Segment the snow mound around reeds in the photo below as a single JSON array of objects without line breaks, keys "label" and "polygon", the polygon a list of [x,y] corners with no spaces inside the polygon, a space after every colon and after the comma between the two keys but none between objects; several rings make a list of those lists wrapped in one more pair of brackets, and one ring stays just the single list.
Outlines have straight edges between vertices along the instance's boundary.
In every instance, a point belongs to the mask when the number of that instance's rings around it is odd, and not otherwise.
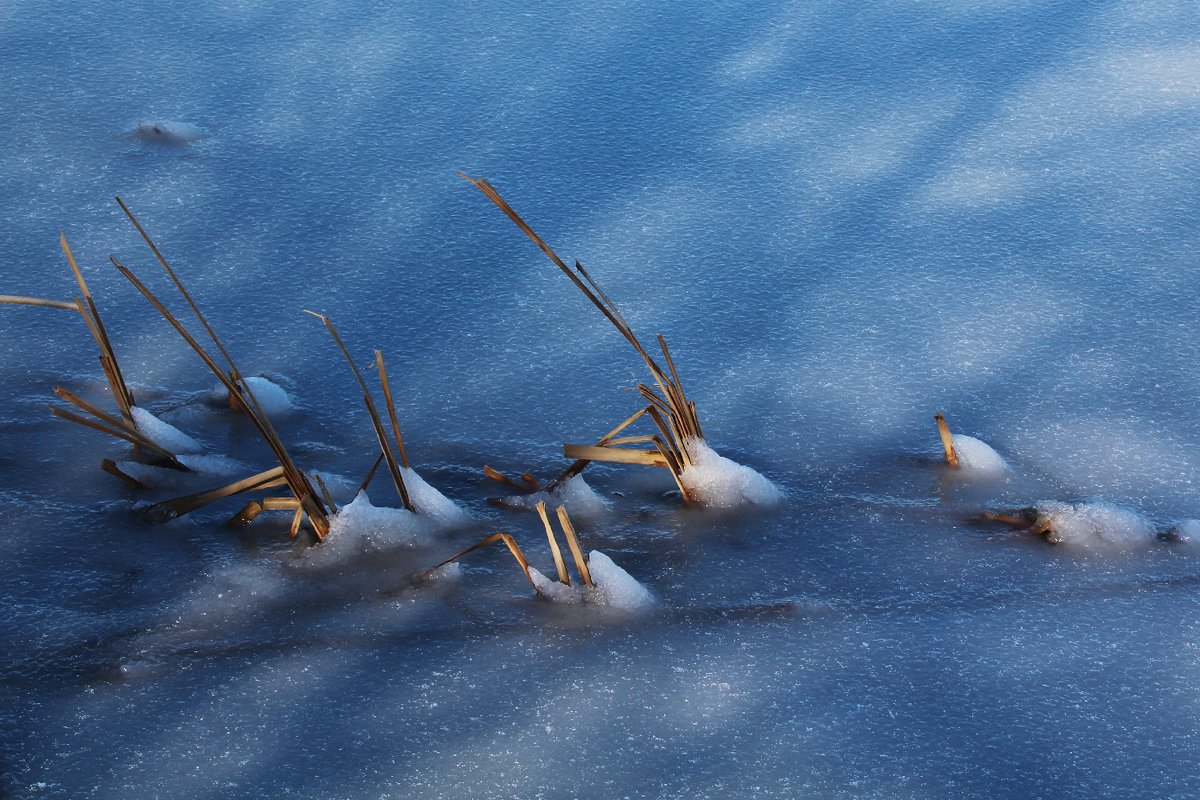
[{"label": "snow mound around reeds", "polygon": [[413,468],[401,467],[400,471],[412,505],[419,515],[425,517],[442,526],[451,526],[462,523],[470,518],[468,512],[428,483]]},{"label": "snow mound around reeds", "polygon": [[539,491],[526,495],[521,495],[504,498],[503,503],[510,507],[534,509],[539,502],[544,502],[550,509],[560,505],[566,506],[572,515],[582,517],[594,517],[602,514],[609,509],[609,502],[603,498],[587,483],[582,475],[575,475],[556,488],[553,492]]},{"label": "snow mound around reeds", "polygon": [[131,411],[134,424],[138,431],[153,443],[174,454],[199,454],[205,451],[206,447],[193,438],[143,408],[132,406]]},{"label": "snow mound around reeds", "polygon": [[783,498],[783,491],[768,479],[753,469],[720,455],[703,440],[694,438],[687,443],[687,452],[693,463],[680,473],[680,480],[694,499],[706,506],[718,508],[732,508],[747,504],[766,506],[777,505]]},{"label": "snow mound around reeds", "polygon": [[[286,390],[277,383],[264,376],[250,376],[243,379],[246,386],[250,389],[262,410],[269,417],[277,417],[285,415],[294,410],[295,406]],[[223,386],[217,386],[209,391],[204,398],[208,403],[216,405],[227,405],[229,401],[229,391]]]},{"label": "snow mound around reeds", "polygon": [[647,589],[603,552],[594,549],[588,555],[588,565],[594,585],[590,586],[565,585],[549,578],[534,568],[530,568],[530,575],[538,589],[545,597],[554,602],[570,604],[584,603],[629,611],[645,609],[655,605],[655,600]]},{"label": "snow mound around reeds", "polygon": [[974,474],[982,476],[992,476],[1001,475],[1008,472],[1008,466],[1004,459],[991,447],[983,441],[970,436],[956,434],[952,436],[955,453],[958,459],[959,468]]},{"label": "snow mound around reeds", "polygon": [[365,490],[360,491],[352,502],[343,506],[330,519],[330,529],[324,543],[313,551],[354,549],[371,550],[394,546],[413,546],[426,540],[437,528],[433,521],[405,509],[373,506]]},{"label": "snow mound around reeds", "polygon": [[1084,502],[1078,503],[1044,502],[1037,505],[1038,518],[1036,526],[1046,528],[1048,537],[1052,542],[1087,547],[1099,547],[1122,548],[1136,546],[1156,541],[1157,537],[1154,527],[1148,519],[1140,514],[1106,502]]}]

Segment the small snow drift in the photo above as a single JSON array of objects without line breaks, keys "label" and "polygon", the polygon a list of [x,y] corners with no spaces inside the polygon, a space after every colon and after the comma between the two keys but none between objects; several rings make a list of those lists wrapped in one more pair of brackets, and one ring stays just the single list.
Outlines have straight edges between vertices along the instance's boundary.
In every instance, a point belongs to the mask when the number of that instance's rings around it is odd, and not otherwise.
[{"label": "small snow drift", "polygon": [[601,551],[594,550],[589,553],[588,563],[595,586],[584,588],[590,603],[628,610],[634,610],[647,608],[655,604],[654,598],[646,588]]},{"label": "small snow drift", "polygon": [[414,469],[407,467],[400,467],[400,471],[409,494],[409,499],[416,512],[441,526],[451,526],[462,523],[470,518],[469,513],[428,483]]},{"label": "small snow drift", "polygon": [[133,405],[131,412],[135,425],[139,432],[152,442],[162,448],[175,454],[199,454],[204,452],[205,447],[191,437],[142,408]]},{"label": "small snow drift", "polygon": [[137,124],[131,132],[132,137],[140,141],[176,146],[182,146],[196,141],[204,137],[204,131],[199,127],[191,123],[171,121],[147,121]]},{"label": "small snow drift", "polygon": [[609,503],[597,493],[585,480],[582,475],[575,475],[551,491],[541,490],[524,495],[517,495],[499,498],[493,501],[505,507],[524,509],[534,509],[539,502],[551,505],[567,505],[575,515],[585,518],[599,516],[609,508]]},{"label": "small snow drift", "polygon": [[956,434],[951,437],[958,460],[958,465],[961,470],[980,476],[995,476],[1004,474],[1008,472],[1008,466],[1004,459],[992,448],[984,442],[971,436]]},{"label": "small snow drift", "polygon": [[655,605],[655,600],[647,589],[601,551],[594,550],[589,553],[588,564],[593,585],[568,585],[552,580],[534,568],[529,569],[531,578],[542,597],[556,603],[576,604],[583,603],[630,611],[645,609]]},{"label": "small snow drift", "polygon": [[718,508],[732,508],[747,504],[769,506],[779,503],[783,497],[783,491],[769,480],[756,471],[720,455],[701,439],[692,439],[687,444],[687,451],[693,463],[681,472],[680,479],[694,499],[706,506]]},{"label": "small snow drift", "polygon": [[1049,542],[1088,547],[1106,547],[1123,548],[1155,542],[1157,537],[1154,527],[1147,518],[1135,512],[1104,502],[1065,503],[1059,502],[1043,502],[1036,507],[1037,517],[1033,530],[1044,533]]},{"label": "small snow drift", "polygon": [[330,530],[323,545],[308,550],[310,559],[324,560],[329,557],[325,553],[372,550],[392,546],[413,546],[425,540],[436,528],[431,522],[405,509],[372,506],[364,490],[350,503],[342,507],[331,518]]},{"label": "small snow drift", "polygon": [[[270,417],[278,417],[291,412],[294,408],[294,404],[285,389],[265,376],[250,376],[243,378],[244,382],[253,394],[263,412]],[[204,398],[208,403],[216,405],[229,405],[230,392],[222,386],[218,386],[209,391]]]}]

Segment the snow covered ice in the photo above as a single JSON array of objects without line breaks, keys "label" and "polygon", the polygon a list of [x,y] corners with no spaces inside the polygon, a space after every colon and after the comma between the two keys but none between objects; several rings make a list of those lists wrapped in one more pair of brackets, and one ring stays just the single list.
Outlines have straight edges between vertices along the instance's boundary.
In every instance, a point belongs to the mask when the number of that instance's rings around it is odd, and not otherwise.
[{"label": "snow covered ice", "polygon": [[[230,460],[212,470],[137,490],[98,468],[139,458],[126,443],[46,415],[57,385],[113,411],[88,327],[70,310],[0,304],[0,546],[0,683],[0,796],[19,798],[667,798],[1196,797],[1200,618],[1199,516],[1200,11],[1194,2],[657,3],[459,4],[97,3],[59,10],[37,2],[0,4],[2,294],[68,301],[80,292],[57,241],[67,235],[138,405],[201,446],[183,458]],[[515,536],[533,565],[554,563],[537,516],[496,505],[483,463],[550,477],[564,470],[563,443],[592,443],[638,409],[647,365],[543,253],[456,170],[489,180],[567,265],[584,264],[648,346],[662,332],[708,440],[687,480],[704,503],[687,506],[664,468],[596,463],[548,504],[566,503],[599,573],[606,552],[655,599],[650,614],[538,601],[503,546],[490,544],[431,582],[411,578],[499,530]],[[210,490],[276,465],[252,423],[211,391],[215,378],[108,259],[124,263],[208,346],[207,336],[112,196],[134,211],[242,371],[279,379],[256,392],[299,470],[323,475],[340,511],[324,544],[288,537],[292,513],[270,510],[240,529],[225,525],[251,498],[290,496],[285,486],[225,499],[163,526],[130,512],[133,505]],[[335,345],[306,309],[331,317],[373,390],[372,351],[384,354],[411,465],[418,514],[404,513],[385,466],[355,500],[381,446]],[[1058,547],[975,520],[981,511],[1038,503],[1071,538]],[[936,410],[991,449],[957,438],[963,471],[937,462]],[[1192,540],[1177,546],[1151,536],[1176,527]]]}]

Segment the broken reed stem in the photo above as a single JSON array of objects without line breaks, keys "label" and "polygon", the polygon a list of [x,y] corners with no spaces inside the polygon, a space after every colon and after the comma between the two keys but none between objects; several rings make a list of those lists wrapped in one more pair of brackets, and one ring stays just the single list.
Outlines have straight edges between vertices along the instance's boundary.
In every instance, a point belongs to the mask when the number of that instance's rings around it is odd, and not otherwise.
[{"label": "broken reed stem", "polygon": [[366,490],[374,476],[378,468],[382,463],[384,459],[384,454],[382,450],[373,463],[366,476],[357,489],[355,495]]},{"label": "broken reed stem", "polygon": [[126,428],[115,429],[96,421],[57,407],[49,407],[52,415],[98,431],[126,441],[138,447],[142,447],[163,454],[161,457],[167,467],[181,471],[189,471],[187,467],[180,463],[173,454],[151,443],[144,438],[130,433]]},{"label": "broken reed stem", "polygon": [[[574,462],[547,486],[546,491],[550,494],[567,481],[579,474],[591,463],[590,459],[582,458]],[[604,446],[611,443],[616,436],[649,411],[649,406],[636,412],[600,439],[595,446]]]},{"label": "broken reed stem", "polygon": [[[394,484],[406,509],[415,512],[397,460],[365,380],[353,360],[330,318],[305,308],[304,312],[321,320],[330,334],[339,350],[350,367],[363,392],[363,399],[366,406],[383,455],[393,479]],[[399,432],[398,424],[395,429],[398,437]]]},{"label": "broken reed stem", "polygon": [[[154,518],[169,520],[181,516],[211,503],[242,492],[282,485],[286,482],[286,475],[283,466],[278,466],[223,486],[157,503],[145,509]],[[303,502],[299,497],[296,502]]]},{"label": "broken reed stem", "polygon": [[101,460],[101,469],[105,472],[119,479],[135,489],[146,489],[145,484],[121,470],[114,460],[108,459]]},{"label": "broken reed stem", "polygon": [[56,308],[67,310],[76,311],[78,307],[73,303],[46,299],[21,296],[0,295],[0,304],[15,304]]},{"label": "broken reed stem", "polygon": [[133,421],[132,408],[136,403],[119,367],[119,363],[96,305],[64,233],[60,232],[60,246],[71,268],[82,296],[75,298],[76,309],[87,325],[100,351],[100,361],[114,399],[123,417],[132,425]]},{"label": "broken reed stem", "polygon": [[593,586],[594,584],[588,565],[584,558],[577,536],[566,509],[565,505],[558,505],[556,511],[559,521],[579,572],[582,582],[586,586]]},{"label": "broken reed stem", "polygon": [[936,421],[940,437],[944,450],[946,461],[951,468],[959,468],[959,461],[954,446],[952,435],[948,425],[943,415],[939,412],[934,416]]},{"label": "broken reed stem", "polygon": [[231,527],[243,527],[266,511],[273,510],[287,510],[295,512],[301,509],[299,501],[293,497],[269,497],[250,501],[242,510],[227,521],[227,525]]},{"label": "broken reed stem", "polygon": [[321,492],[326,505],[330,510],[334,514],[338,513],[338,508],[320,474],[314,473],[312,477],[314,478]]},{"label": "broken reed stem", "polygon": [[522,482],[513,479],[486,464],[483,467],[484,474],[487,478],[509,486],[525,494],[530,494],[539,491],[540,486],[537,480],[530,473],[522,473],[520,476]]},{"label": "broken reed stem", "polygon": [[406,468],[411,468],[403,441],[391,392],[386,368],[381,350],[375,350],[375,362],[379,376],[392,427],[397,448],[402,466]]},{"label": "broken reed stem", "polygon": [[570,586],[570,578],[554,531],[546,511],[546,506],[544,502],[538,502],[535,507],[545,529],[558,575],[559,583]]},{"label": "broken reed stem", "polygon": [[499,532],[486,537],[479,542],[425,571],[418,573],[413,577],[417,580],[426,579],[436,570],[473,552],[496,542],[503,542],[518,563],[522,571],[537,595],[545,599],[544,593],[539,589],[530,572],[530,568],[527,560],[514,539],[511,535]]},{"label": "broken reed stem", "polygon": [[692,498],[682,480],[682,467],[674,460],[674,456],[669,450],[663,441],[655,436],[654,443],[662,456],[667,462],[667,466],[676,484],[680,491],[682,500],[686,504],[692,503]]},{"label": "broken reed stem", "polygon": [[[127,421],[116,417],[91,404],[58,385],[54,390],[55,395],[88,413],[115,430],[109,430],[96,425],[87,426],[130,441],[136,446],[155,454],[164,459],[175,469],[189,471],[187,467],[178,461],[176,455],[151,440],[143,434],[132,421]],[[77,421],[73,416],[62,416],[72,421]],[[119,435],[114,431],[121,431],[124,435]]]}]

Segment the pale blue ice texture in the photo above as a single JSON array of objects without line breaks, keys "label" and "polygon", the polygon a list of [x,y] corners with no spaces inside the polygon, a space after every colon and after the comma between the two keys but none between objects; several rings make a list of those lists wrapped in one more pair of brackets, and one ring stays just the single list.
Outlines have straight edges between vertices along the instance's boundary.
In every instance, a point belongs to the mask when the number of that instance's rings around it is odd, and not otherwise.
[{"label": "pale blue ice texture", "polygon": [[[167,279],[110,197],[122,195],[184,278],[246,373],[278,380],[295,407],[276,422],[299,461],[353,489],[371,464],[376,445],[352,377],[310,309],[332,317],[363,369],[383,350],[413,466],[477,521],[414,547],[379,548],[320,567],[292,552],[285,513],[268,513],[240,534],[222,526],[236,502],[158,527],[130,513],[140,495],[96,469],[101,458],[129,458],[121,444],[47,416],[55,384],[103,401],[95,354],[83,324],[66,311],[0,306],[1,485],[0,794],[18,797],[827,797],[1176,797],[1200,795],[1199,552],[1195,543],[1112,551],[1061,547],[966,522],[977,509],[1095,501],[1143,515],[1159,528],[1200,515],[1198,244],[1200,232],[1200,8],[1171,0],[681,3],[58,3],[0,3],[0,293],[67,299],[77,292],[56,241],[64,230],[86,272],[140,406],[255,470],[271,465],[248,426],[206,399],[214,380],[107,261],[111,253],[169,298]],[[552,564],[537,517],[490,507],[481,465],[548,478],[563,466],[561,442],[592,442],[635,410],[640,360],[565,278],[456,169],[489,179],[563,257],[585,263],[647,342],[664,332],[714,448],[774,480],[786,493],[781,507],[727,515],[680,510],[668,476],[638,467],[588,470],[587,480],[611,505],[579,526],[585,548],[607,552],[656,596],[656,611],[628,621],[538,602],[502,548],[468,556],[458,580],[412,585],[407,578],[496,529],[515,533],[543,572]],[[978,481],[942,469],[934,412],[1003,456],[1011,473]],[[371,488],[373,503],[398,506],[383,474]],[[139,125],[172,125],[161,142]]]}]

